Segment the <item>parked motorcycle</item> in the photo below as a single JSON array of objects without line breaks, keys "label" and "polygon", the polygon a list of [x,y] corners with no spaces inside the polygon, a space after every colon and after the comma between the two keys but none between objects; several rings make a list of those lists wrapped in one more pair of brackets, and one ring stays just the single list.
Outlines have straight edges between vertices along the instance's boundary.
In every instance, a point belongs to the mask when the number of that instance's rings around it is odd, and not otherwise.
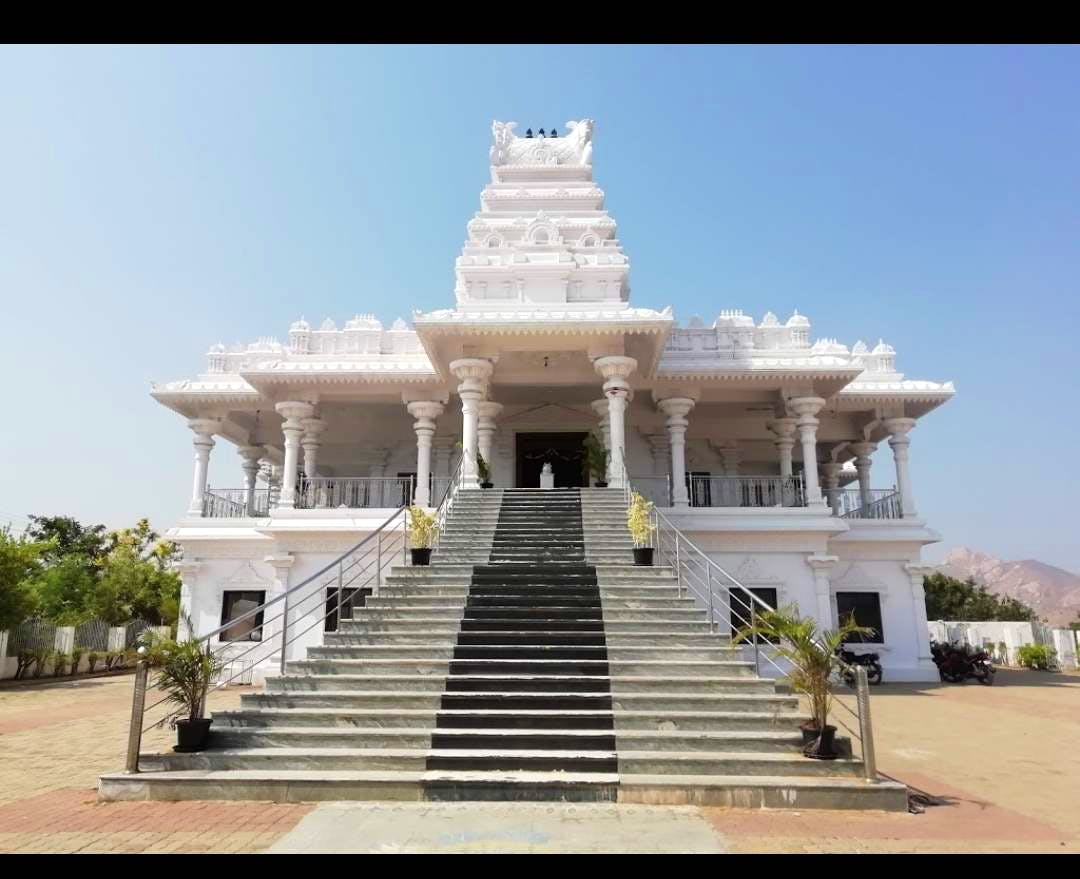
[{"label": "parked motorcycle", "polygon": [[977,650],[966,645],[931,642],[931,652],[933,660],[939,671],[939,676],[943,682],[961,683],[971,677],[975,678],[979,683],[988,686],[993,684],[996,670],[991,657],[985,650]]},{"label": "parked motorcycle", "polygon": [[876,685],[881,683],[883,672],[878,653],[858,653],[845,649],[842,645],[837,648],[837,654],[846,666],[842,671],[844,681],[850,686],[854,686],[855,682],[854,666],[865,666],[867,673],[868,683]]}]

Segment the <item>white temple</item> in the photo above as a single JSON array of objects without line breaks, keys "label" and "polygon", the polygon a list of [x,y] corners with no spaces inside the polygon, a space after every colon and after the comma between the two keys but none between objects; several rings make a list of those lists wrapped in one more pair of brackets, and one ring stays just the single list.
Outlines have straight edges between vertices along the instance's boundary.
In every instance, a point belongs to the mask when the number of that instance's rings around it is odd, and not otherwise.
[{"label": "white temple", "polygon": [[[494,123],[490,175],[455,266],[454,305],[384,326],[370,314],[313,325],[300,318],[289,329],[287,342],[264,337],[242,348],[211,347],[206,372],[193,379],[152,386],[152,397],[186,418],[195,446],[194,485],[186,515],[168,535],[183,545],[183,605],[203,632],[227,622],[237,595],[269,598],[324,567],[405,503],[437,506],[463,449],[478,449],[497,487],[539,486],[543,463],[551,463],[556,487],[589,485],[581,443],[593,431],[611,451],[607,482],[620,487],[626,477],[723,568],[773,604],[793,603],[831,625],[854,608],[861,621],[874,619],[887,680],[936,680],[929,652],[920,548],[941,538],[921,519],[908,465],[911,432],[918,420],[954,395],[952,384],[905,379],[888,344],[846,346],[832,338],[811,339],[811,321],[797,312],[783,321],[769,311],[759,320],[732,308],[678,327],[671,312],[631,304],[628,261],[593,175],[593,121],[569,123],[561,136],[518,136],[513,123]],[[207,486],[209,455],[223,455],[237,453],[235,481]],[[462,456],[463,489],[479,489],[475,456]],[[895,467],[871,469],[871,453],[887,440]]]}]

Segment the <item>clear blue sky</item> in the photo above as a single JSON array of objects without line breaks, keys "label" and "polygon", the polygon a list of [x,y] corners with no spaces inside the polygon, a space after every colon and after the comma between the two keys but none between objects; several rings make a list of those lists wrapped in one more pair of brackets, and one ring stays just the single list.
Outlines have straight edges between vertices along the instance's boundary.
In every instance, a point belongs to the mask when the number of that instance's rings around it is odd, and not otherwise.
[{"label": "clear blue sky", "polygon": [[[1080,50],[1074,47],[570,47],[4,48],[0,53],[0,290],[6,329],[0,351],[6,385],[1,443],[0,520],[32,513],[64,513],[118,527],[146,514],[160,528],[173,524],[187,502],[191,473],[191,435],[180,418],[149,399],[147,383],[194,376],[210,343],[286,335],[289,321],[374,311],[382,320],[452,303],[452,266],[485,180],[492,118],[543,128],[586,116],[596,118],[595,168],[631,259],[634,302],[712,318],[722,308],[809,314],[816,335],[891,342],[908,377],[957,381],[958,397],[923,421],[912,435],[912,465],[919,508],[945,536],[943,547],[964,544],[1009,558],[1033,557],[1080,571],[1077,368],[1080,261]],[[212,482],[237,481],[236,456],[226,448],[212,468]]]}]

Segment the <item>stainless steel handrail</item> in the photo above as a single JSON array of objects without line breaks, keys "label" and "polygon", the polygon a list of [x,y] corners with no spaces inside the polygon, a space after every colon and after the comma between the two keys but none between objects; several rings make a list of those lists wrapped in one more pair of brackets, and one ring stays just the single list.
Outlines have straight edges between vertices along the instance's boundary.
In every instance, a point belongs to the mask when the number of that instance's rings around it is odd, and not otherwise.
[{"label": "stainless steel handrail", "polygon": [[[405,507],[401,506],[363,540],[298,584],[232,619],[227,623],[201,636],[190,635],[196,643],[203,644],[208,655],[221,655],[230,663],[239,665],[239,670],[223,680],[213,682],[219,689],[245,673],[244,665],[240,661],[259,649],[267,650],[267,659],[279,650],[280,671],[284,674],[288,646],[336,613],[339,619],[347,589],[351,592],[373,585],[373,594],[378,592],[387,563],[393,564],[400,547],[402,562],[407,556],[407,542],[405,528]],[[143,727],[143,719],[147,713],[168,700],[164,697],[146,706],[146,661],[140,660],[134,696],[128,747],[128,771],[138,771],[138,751],[142,732],[160,724],[164,719]],[[219,641],[215,647],[212,639],[254,617],[261,636],[240,653],[232,653],[239,641]],[[279,621],[281,625],[280,637],[261,637]],[[312,597],[319,599],[315,606],[297,613]],[[280,605],[280,612],[267,619],[266,610]],[[311,620],[311,624],[301,630],[301,621]],[[337,585],[333,599],[327,592]]]},{"label": "stainless steel handrail", "polygon": [[459,457],[450,477],[447,486],[436,510],[435,517],[437,529],[432,549],[438,548],[455,500],[463,482],[463,465],[465,457],[464,452]]},{"label": "stainless steel handrail", "polygon": [[[727,611],[729,624],[733,617],[744,626],[756,626],[758,613],[765,611],[772,612],[777,610],[757,596],[705,553],[654,506],[651,512],[658,560],[663,565],[665,557],[672,563],[677,579],[680,598],[684,587],[706,606],[711,633],[716,631],[716,605],[718,600]],[[866,781],[877,781],[877,775],[873,744],[873,733],[870,721],[869,692],[865,668],[848,664],[837,658],[843,672],[853,672],[856,681],[857,713],[839,700],[835,701],[857,718],[859,726],[859,734],[844,725],[860,743],[863,755],[864,773]],[[767,651],[762,651],[759,637],[753,636],[753,644],[755,672],[760,676],[762,656],[784,678],[791,671],[780,666]],[[725,595],[730,597],[732,587],[736,588],[743,604],[749,607],[750,620],[733,607]],[[624,471],[624,496],[629,504],[634,492],[630,478]],[[721,592],[714,588],[713,576],[721,577],[720,582],[729,584]],[[695,562],[704,566],[704,574],[693,570],[691,565]],[[667,541],[670,548],[665,549],[664,530],[669,534]],[[816,642],[825,650],[826,645]]]}]

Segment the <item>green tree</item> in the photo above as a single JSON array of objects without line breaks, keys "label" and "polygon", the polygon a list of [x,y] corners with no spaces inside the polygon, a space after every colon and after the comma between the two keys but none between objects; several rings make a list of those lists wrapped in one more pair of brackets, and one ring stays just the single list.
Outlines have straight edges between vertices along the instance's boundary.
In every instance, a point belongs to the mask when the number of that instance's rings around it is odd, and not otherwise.
[{"label": "green tree", "polygon": [[10,629],[34,614],[35,608],[35,596],[30,584],[32,578],[40,569],[40,557],[47,547],[24,536],[16,538],[12,534],[9,526],[0,530],[0,630]]},{"label": "green tree", "polygon": [[48,566],[34,577],[30,584],[36,597],[37,614],[60,625],[75,625],[92,618],[97,609],[99,580],[97,569],[87,566],[83,557],[71,554]]},{"label": "green tree", "polygon": [[84,559],[87,566],[93,566],[104,556],[107,550],[106,527],[102,525],[85,526],[73,518],[64,516],[43,516],[31,515],[27,536],[35,542],[50,544],[50,548],[42,556],[47,565],[71,556]]},{"label": "green tree", "polygon": [[95,605],[96,615],[116,625],[138,616],[156,624],[172,624],[176,622],[179,605],[181,581],[173,566],[180,554],[177,544],[163,540],[150,527],[147,519],[141,519],[134,528],[111,532],[107,537],[109,549],[100,566],[101,570]]},{"label": "green tree", "polygon": [[939,572],[925,577],[923,582],[926,599],[926,612],[929,620],[975,621],[1038,621],[1038,615],[1033,609],[1014,598],[1007,596],[996,596],[970,577],[962,581]]}]

